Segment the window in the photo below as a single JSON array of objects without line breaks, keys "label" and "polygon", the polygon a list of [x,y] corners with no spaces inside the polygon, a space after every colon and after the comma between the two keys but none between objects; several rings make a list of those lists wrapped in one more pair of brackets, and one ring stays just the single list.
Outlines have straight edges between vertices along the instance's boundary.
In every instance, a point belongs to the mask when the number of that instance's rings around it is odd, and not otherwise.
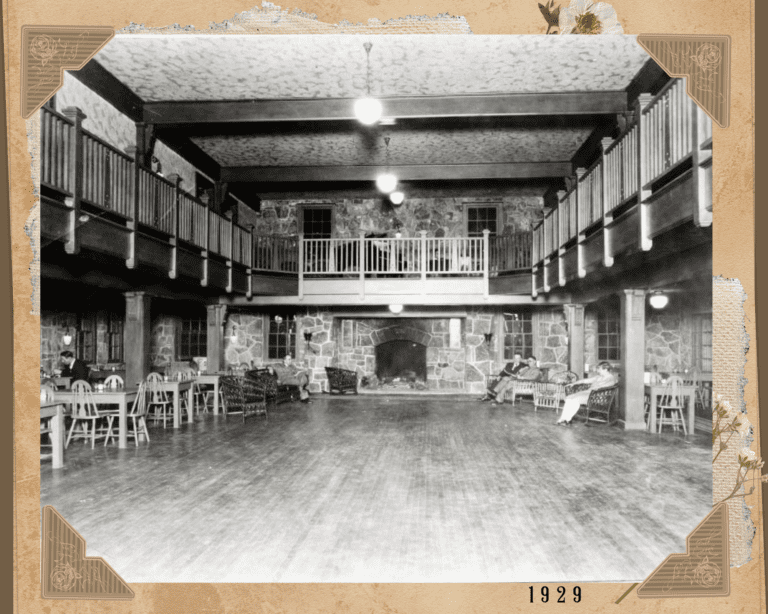
[{"label": "window", "polygon": [[301,206],[299,210],[300,212],[300,226],[305,238],[330,238],[332,233],[333,223],[333,208],[330,206]]},{"label": "window", "polygon": [[509,360],[513,359],[515,353],[519,353],[525,358],[534,354],[533,347],[533,327],[532,314],[529,312],[522,312],[518,313],[504,313],[504,358]]},{"label": "window", "polygon": [[268,331],[268,359],[281,359],[290,354],[295,357],[296,337],[296,321],[293,315],[280,314],[270,317]]},{"label": "window", "polygon": [[113,313],[108,314],[107,329],[108,362],[123,362],[124,358],[124,322],[123,317]]},{"label": "window", "polygon": [[92,363],[96,361],[96,345],[95,341],[96,333],[96,323],[94,314],[78,314],[76,349],[76,357],[86,363]]},{"label": "window", "polygon": [[598,361],[618,361],[620,357],[621,338],[620,337],[620,319],[618,313],[605,311],[598,314],[597,324],[598,326]]},{"label": "window", "polygon": [[181,325],[180,339],[178,357],[181,360],[188,360],[194,357],[207,355],[207,318],[189,318],[182,320]]},{"label": "window", "polygon": [[496,235],[498,230],[499,206],[494,204],[488,205],[467,205],[466,209],[467,231],[467,236],[472,237],[483,237],[483,230],[488,229],[491,235]]},{"label": "window", "polygon": [[693,360],[694,366],[698,368],[700,372],[707,373],[712,373],[712,318],[711,314],[700,314],[694,316]]}]

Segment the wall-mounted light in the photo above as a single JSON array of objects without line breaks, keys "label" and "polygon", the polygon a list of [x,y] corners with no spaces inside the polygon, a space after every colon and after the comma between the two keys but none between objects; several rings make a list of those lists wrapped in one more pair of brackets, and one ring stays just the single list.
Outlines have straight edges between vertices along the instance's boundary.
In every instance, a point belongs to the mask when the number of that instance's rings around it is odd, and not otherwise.
[{"label": "wall-mounted light", "polygon": [[662,309],[666,307],[669,301],[669,297],[661,291],[657,291],[652,293],[649,300],[651,306],[656,309]]},{"label": "wall-mounted light", "polygon": [[303,332],[303,336],[305,341],[305,349],[314,352],[314,350],[310,345],[313,335],[312,331],[306,330]]},{"label": "wall-mounted light", "polygon": [[493,333],[491,332],[487,332],[489,333],[484,333],[484,337],[486,345],[490,345],[493,337]]},{"label": "wall-mounted light", "polygon": [[403,310],[404,306],[400,304],[393,304],[389,305],[389,310],[394,314],[400,314]]},{"label": "wall-mounted light", "polygon": [[276,315],[274,318],[275,323],[279,325],[283,320],[282,316]]},{"label": "wall-mounted light", "polygon": [[71,333],[71,328],[67,328],[62,338],[63,343],[67,346],[71,344],[73,339],[73,335]]},{"label": "wall-mounted light", "polygon": [[404,200],[404,193],[400,191],[395,191],[390,194],[389,198],[392,205],[398,206],[402,204]]},{"label": "wall-mounted light", "polygon": [[236,343],[238,339],[237,332],[237,324],[233,323],[232,330],[230,336],[230,340],[232,344]]}]

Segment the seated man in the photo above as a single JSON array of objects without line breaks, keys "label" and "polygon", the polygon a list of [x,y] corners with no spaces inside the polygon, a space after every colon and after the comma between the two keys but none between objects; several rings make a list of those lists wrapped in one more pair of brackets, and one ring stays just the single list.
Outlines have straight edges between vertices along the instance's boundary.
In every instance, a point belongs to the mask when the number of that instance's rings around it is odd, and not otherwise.
[{"label": "seated man", "polygon": [[294,385],[299,387],[301,403],[310,403],[309,394],[307,389],[309,378],[307,372],[293,364],[291,354],[285,356],[282,364],[271,365],[271,368],[277,376],[279,385]]},{"label": "seated man", "polygon": [[573,418],[576,414],[582,404],[587,404],[591,391],[613,387],[618,381],[611,371],[611,365],[607,362],[601,362],[597,367],[598,375],[576,381],[571,385],[582,384],[589,384],[589,388],[572,393],[566,397],[562,413],[556,424],[567,426],[571,424]]},{"label": "seated man", "polygon": [[89,381],[90,374],[90,370],[85,363],[75,358],[73,352],[68,350],[61,352],[61,362],[65,365],[61,372],[62,377],[71,377],[73,382],[77,380]]},{"label": "seated man", "polygon": [[498,404],[503,399],[506,392],[517,380],[524,380],[533,381],[539,379],[541,375],[541,371],[537,366],[537,360],[535,356],[529,356],[527,360],[527,366],[517,369],[516,372],[504,377],[492,388],[488,390],[486,396],[481,399],[483,401],[494,399],[494,404]]},{"label": "seated man", "polygon": [[[523,362],[521,353],[515,351],[513,362],[507,363],[498,376],[499,381],[495,386],[500,385],[503,381],[507,380],[511,377],[515,376],[523,369],[527,366],[525,362]],[[489,388],[485,395],[478,400],[483,401],[488,401],[495,397],[495,393],[492,388]]]}]

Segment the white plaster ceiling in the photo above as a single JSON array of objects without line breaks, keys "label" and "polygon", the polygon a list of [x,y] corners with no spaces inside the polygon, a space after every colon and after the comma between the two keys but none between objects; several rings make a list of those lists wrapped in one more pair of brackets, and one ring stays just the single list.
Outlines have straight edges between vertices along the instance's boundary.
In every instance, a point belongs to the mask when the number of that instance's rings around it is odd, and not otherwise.
[{"label": "white plaster ceiling", "polygon": [[373,42],[370,57],[370,89],[373,96],[428,96],[500,93],[603,91],[624,90],[648,58],[633,36],[612,35],[598,36],[399,36],[339,35],[294,36],[138,35],[117,35],[95,58],[146,102],[169,101],[269,99],[354,98],[366,93],[366,55],[362,43]]},{"label": "white plaster ceiling", "polygon": [[[395,132],[384,132],[371,139],[366,132],[351,132],[323,134],[306,133],[300,134],[194,137],[192,141],[223,166],[306,166],[367,165],[468,164],[560,161],[570,160],[590,133],[590,129],[543,128],[539,129],[479,129],[468,131],[455,131],[443,128],[424,131],[402,130]],[[388,158],[384,139],[385,135],[391,137]]]}]

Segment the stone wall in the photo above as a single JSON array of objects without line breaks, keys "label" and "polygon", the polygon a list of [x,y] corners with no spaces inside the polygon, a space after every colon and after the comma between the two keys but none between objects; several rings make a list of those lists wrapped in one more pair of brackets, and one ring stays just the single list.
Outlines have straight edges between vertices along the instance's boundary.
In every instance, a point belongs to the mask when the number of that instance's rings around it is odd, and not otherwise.
[{"label": "stone wall", "polygon": [[[54,368],[61,368],[60,361],[60,352],[67,350],[75,352],[76,345],[74,335],[78,322],[76,312],[58,312],[42,311],[41,316],[41,330],[40,353],[41,367],[46,373],[50,373]],[[108,318],[106,312],[96,312],[96,360],[89,364],[96,365],[102,365],[113,364],[117,367],[119,363],[109,363],[108,332]],[[74,340],[68,345],[64,344],[63,338],[68,329]]]},{"label": "stone wall", "polygon": [[181,319],[175,316],[165,315],[160,315],[152,319],[151,328],[150,355],[150,367],[160,370],[170,367],[172,362],[177,361],[177,352],[176,348],[177,330],[181,325]]},{"label": "stone wall", "polygon": [[259,235],[294,235],[298,233],[298,206],[302,204],[322,205],[333,205],[335,209],[334,237],[358,237],[361,231],[365,233],[401,233],[403,237],[416,236],[425,229],[430,237],[466,237],[465,203],[501,203],[501,214],[499,234],[507,234],[530,229],[542,216],[543,201],[542,197],[511,193],[496,197],[475,197],[471,198],[451,197],[417,198],[409,199],[401,206],[395,208],[383,199],[355,199],[349,198],[302,200],[262,200],[260,213],[241,204],[238,212],[240,224],[245,226],[253,225]]},{"label": "stone wall", "polygon": [[540,366],[548,368],[552,371],[568,369],[569,363],[568,330],[567,330],[565,313],[563,308],[539,311],[536,315],[537,325],[536,337],[534,341],[534,346]]},{"label": "stone wall", "polygon": [[694,339],[692,318],[681,313],[647,313],[645,341],[645,365],[650,368],[657,367],[659,372],[678,372],[693,367],[693,343]]}]

